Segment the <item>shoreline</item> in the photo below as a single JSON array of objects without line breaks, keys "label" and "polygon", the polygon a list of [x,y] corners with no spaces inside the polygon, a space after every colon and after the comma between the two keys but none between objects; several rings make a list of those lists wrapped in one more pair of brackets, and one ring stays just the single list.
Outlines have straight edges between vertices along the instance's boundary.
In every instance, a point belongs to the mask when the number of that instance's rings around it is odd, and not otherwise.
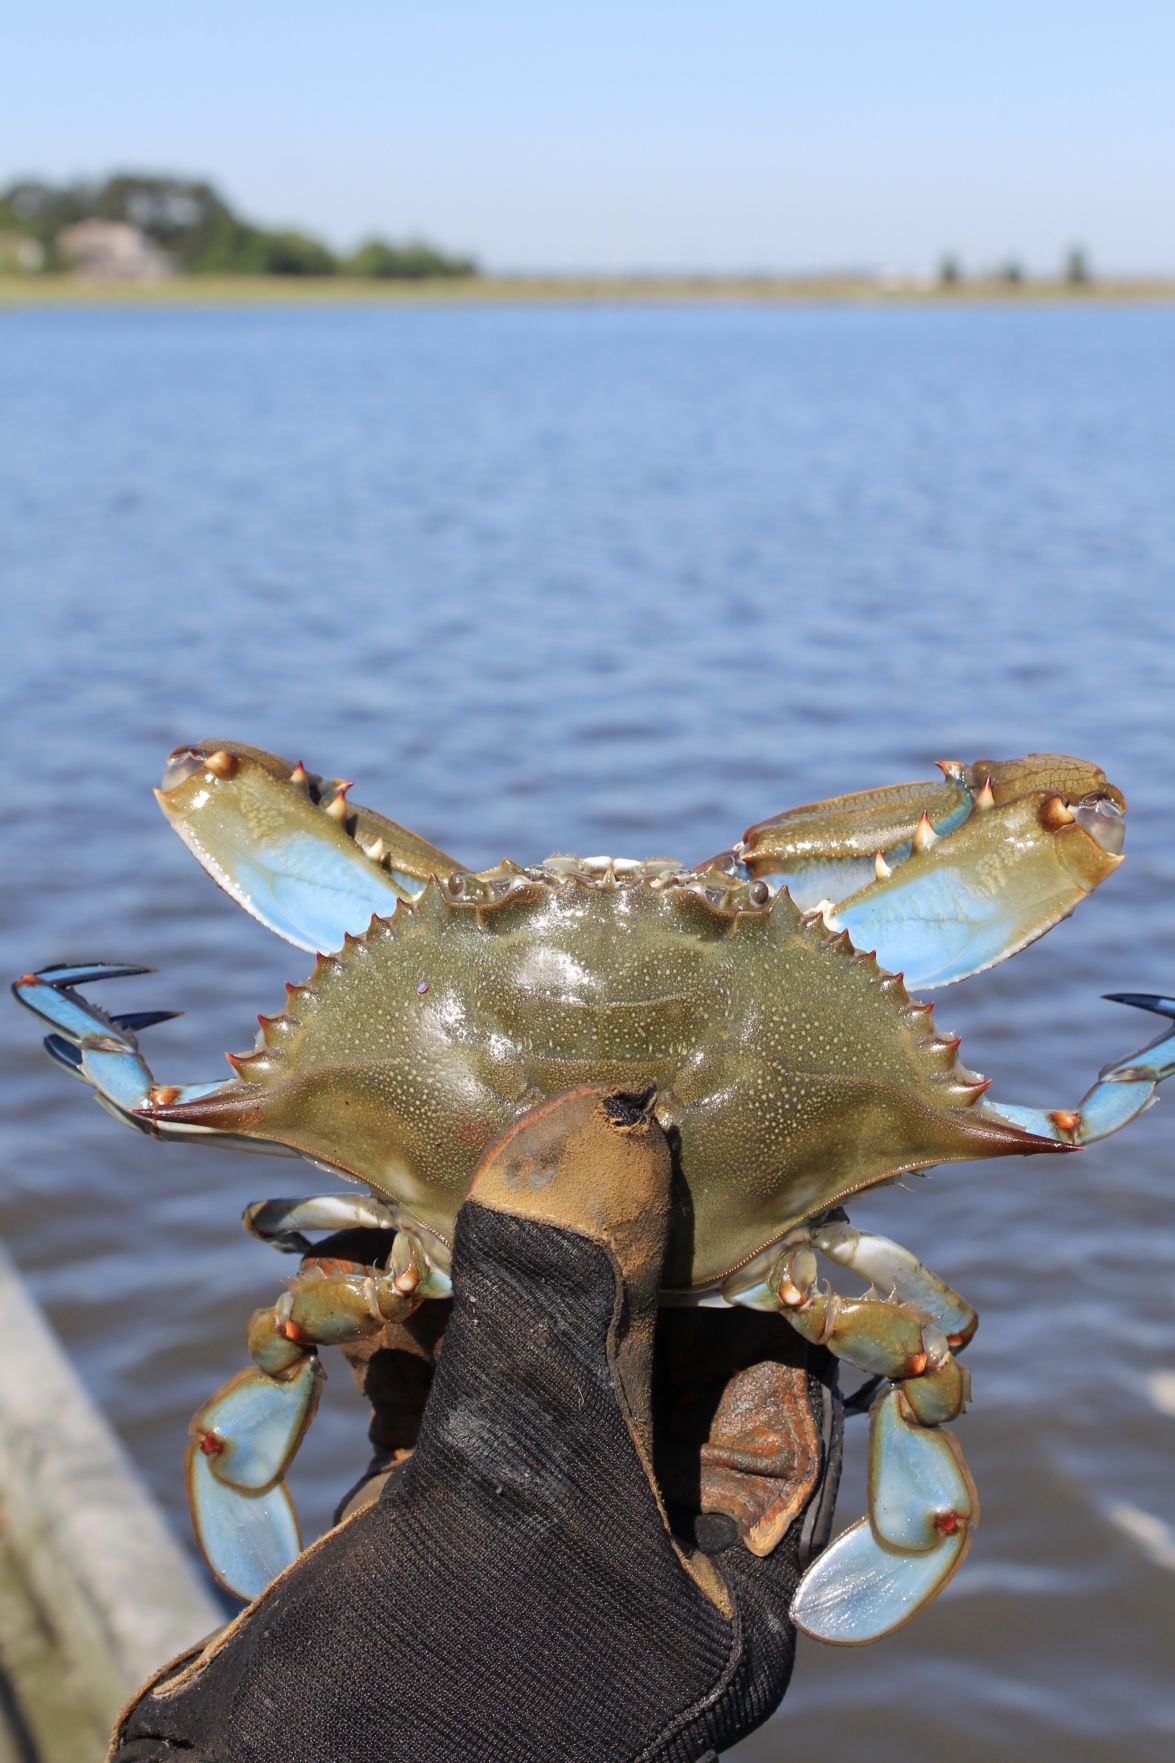
[{"label": "shoreline", "polygon": [[341,277],[178,277],[156,282],[91,282],[63,276],[0,276],[0,309],[63,306],[354,305],[362,306],[643,304],[854,305],[951,308],[978,305],[1134,305],[1175,304],[1175,278],[1112,278],[1076,285],[1057,280],[1027,280],[1021,283],[977,280],[951,286],[845,277],[631,276],[490,276],[413,280],[378,280]]}]

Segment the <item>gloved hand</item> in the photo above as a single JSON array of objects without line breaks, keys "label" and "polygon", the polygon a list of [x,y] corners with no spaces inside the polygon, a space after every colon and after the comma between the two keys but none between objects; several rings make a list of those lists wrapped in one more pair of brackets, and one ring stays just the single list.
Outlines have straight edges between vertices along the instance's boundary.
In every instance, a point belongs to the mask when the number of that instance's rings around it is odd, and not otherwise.
[{"label": "gloved hand", "polygon": [[[778,1705],[790,1677],[795,1637],[786,1614],[804,1550],[823,1540],[839,1463],[831,1364],[772,1318],[735,1311],[657,1311],[657,1294],[669,1217],[672,1160],[648,1102],[595,1084],[572,1091],[523,1115],[483,1158],[456,1227],[453,1307],[413,1453],[390,1472],[378,1498],[354,1508],[218,1636],[162,1671],[118,1722],[111,1756],[132,1763],[386,1763],[698,1763],[746,1735]],[[385,1453],[412,1442],[413,1413],[385,1401],[376,1421]]]}]

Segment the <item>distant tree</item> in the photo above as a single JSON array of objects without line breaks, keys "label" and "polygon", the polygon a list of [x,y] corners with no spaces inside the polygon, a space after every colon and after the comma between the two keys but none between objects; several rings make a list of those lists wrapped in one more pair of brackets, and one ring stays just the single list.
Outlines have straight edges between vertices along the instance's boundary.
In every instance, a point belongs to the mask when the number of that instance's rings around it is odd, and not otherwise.
[{"label": "distant tree", "polygon": [[181,267],[193,273],[304,275],[332,275],[337,267],[333,254],[318,240],[295,229],[264,230],[239,219],[210,183],[159,176],[120,173],[110,178],[98,194],[94,210],[100,217],[133,223],[172,254]]},{"label": "distant tree", "polygon": [[1011,285],[1020,285],[1024,279],[1024,270],[1017,260],[1007,260],[1000,272],[1000,279]]},{"label": "distant tree", "polygon": [[194,274],[263,274],[263,245],[266,236],[263,231],[228,214],[217,218],[204,234],[199,249],[185,262],[184,267]]},{"label": "distant tree", "polygon": [[379,238],[372,238],[360,245],[343,266],[346,272],[354,276],[384,279],[421,279],[439,277],[470,276],[479,273],[474,259],[444,253],[424,241],[411,241],[398,245]]},{"label": "distant tree", "polygon": [[139,173],[118,173],[109,178],[97,194],[93,211],[98,218],[133,223],[186,269],[196,269],[218,235],[237,224],[227,203],[208,182]]},{"label": "distant tree", "polygon": [[1092,278],[1087,255],[1083,248],[1076,246],[1067,251],[1064,267],[1064,278],[1070,285],[1077,286],[1087,285]]},{"label": "distant tree", "polygon": [[959,261],[953,254],[945,254],[940,262],[938,273],[939,284],[944,287],[955,287],[962,281],[962,273]]},{"label": "distant tree", "polygon": [[53,240],[62,228],[87,217],[91,210],[92,191],[84,185],[56,187],[42,180],[29,178],[17,180],[0,193],[0,230],[30,237],[39,242],[46,251],[45,268],[57,267],[53,252]]},{"label": "distant tree", "polygon": [[259,271],[264,274],[292,276],[326,276],[334,274],[338,267],[335,257],[319,240],[294,229],[259,233],[256,248]]}]

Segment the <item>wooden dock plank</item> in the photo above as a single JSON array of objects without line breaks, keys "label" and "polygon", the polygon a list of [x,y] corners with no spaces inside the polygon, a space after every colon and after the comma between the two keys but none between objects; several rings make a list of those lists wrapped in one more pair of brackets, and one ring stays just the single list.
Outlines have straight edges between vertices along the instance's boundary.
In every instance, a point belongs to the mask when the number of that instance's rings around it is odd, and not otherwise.
[{"label": "wooden dock plank", "polygon": [[[57,1716],[37,1682],[70,1682],[99,1730],[108,1726],[129,1695],[159,1665],[223,1623],[225,1616],[163,1519],[128,1455],[92,1402],[12,1262],[0,1244],[0,1508],[4,1515],[5,1597],[14,1612],[25,1598],[25,1616],[9,1618],[15,1638],[8,1642],[9,1698],[17,1723],[3,1740],[23,1763],[31,1763],[20,1722]],[[57,1654],[52,1664],[38,1649],[37,1634],[51,1638]],[[69,1763],[83,1763],[90,1753],[74,1750]]]},{"label": "wooden dock plank", "polygon": [[55,1632],[30,1595],[6,1540],[0,1537],[0,1763],[101,1763],[106,1751],[108,1728],[89,1703],[84,1685]]}]

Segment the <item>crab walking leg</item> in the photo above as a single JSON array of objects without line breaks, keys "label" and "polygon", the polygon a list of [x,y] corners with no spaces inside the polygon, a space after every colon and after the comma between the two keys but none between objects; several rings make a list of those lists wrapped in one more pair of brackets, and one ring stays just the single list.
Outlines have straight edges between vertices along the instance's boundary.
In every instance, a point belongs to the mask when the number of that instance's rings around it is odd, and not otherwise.
[{"label": "crab walking leg", "polygon": [[891,1239],[857,1230],[846,1221],[840,1220],[811,1229],[810,1241],[831,1260],[861,1276],[881,1293],[891,1294],[938,1327],[950,1348],[960,1350],[972,1338],[978,1325],[978,1317],[972,1306],[914,1256],[909,1250]]},{"label": "crab walking leg", "polygon": [[304,1255],[312,1252],[312,1246],[304,1231],[334,1231],[353,1228],[397,1229],[396,1215],[372,1195],[353,1195],[336,1193],[286,1198],[278,1197],[251,1204],[245,1210],[242,1221],[246,1231],[280,1251]]},{"label": "crab walking leg", "polygon": [[317,1349],[377,1335],[389,1321],[406,1318],[427,1296],[427,1267],[416,1243],[403,1233],[396,1239],[387,1268],[362,1268],[353,1263],[325,1262],[300,1275],[274,1305],[255,1312],[246,1339],[254,1364],[227,1381],[193,1417],[185,1465],[187,1493],[196,1536],[208,1567],[221,1585],[246,1601],[258,1595],[299,1553],[301,1544],[296,1515],[283,1479],[317,1407],[323,1376]]},{"label": "crab walking leg", "polygon": [[333,1231],[358,1228],[396,1232],[415,1243],[422,1272],[422,1298],[447,1298],[453,1294],[449,1270],[451,1248],[447,1242],[371,1194],[353,1195],[336,1192],[311,1196],[274,1198],[252,1204],[245,1209],[242,1222],[247,1231],[279,1251],[313,1257],[316,1251],[304,1232]]},{"label": "crab walking leg", "polygon": [[[1170,1027],[1141,1051],[1104,1067],[1095,1083],[1074,1110],[1045,1110],[985,1102],[984,1106],[1008,1122],[1045,1137],[1078,1146],[1093,1143],[1112,1135],[1155,1103],[1158,1084],[1175,1072],[1175,1027]],[[1130,993],[1109,995],[1109,1000],[1132,1005],[1175,1021],[1175,999],[1158,995]]]},{"label": "crab walking leg", "polygon": [[[780,1257],[769,1282],[777,1308],[798,1332],[865,1372],[894,1380],[870,1410],[869,1516],[843,1533],[804,1575],[793,1602],[791,1617],[806,1633],[833,1644],[854,1645],[880,1638],[905,1622],[934,1597],[961,1563],[979,1512],[974,1487],[956,1441],[941,1425],[963,1411],[969,1388],[967,1373],[952,1356],[945,1333],[927,1312],[936,1311],[968,1339],[976,1321],[969,1307],[898,1245],[835,1225],[805,1234]],[[809,1244],[823,1235],[840,1260],[861,1270],[866,1263],[929,1302],[899,1296],[848,1298],[817,1286],[818,1260]],[[763,1306],[763,1284],[732,1300]]]}]

